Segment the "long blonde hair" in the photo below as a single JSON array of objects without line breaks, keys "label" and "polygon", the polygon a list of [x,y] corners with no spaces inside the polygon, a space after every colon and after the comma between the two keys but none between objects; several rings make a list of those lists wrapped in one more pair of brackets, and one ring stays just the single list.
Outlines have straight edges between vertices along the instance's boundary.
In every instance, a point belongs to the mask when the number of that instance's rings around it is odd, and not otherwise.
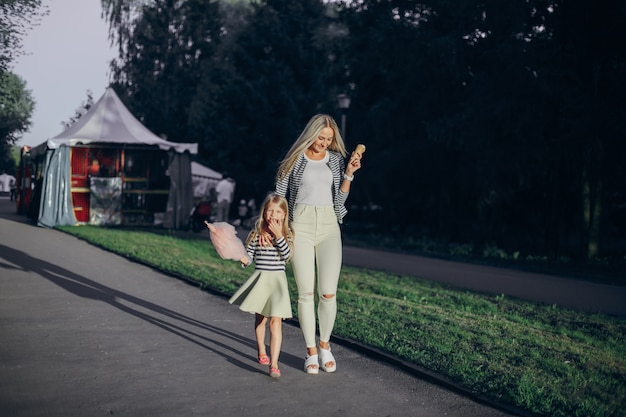
[{"label": "long blonde hair", "polygon": [[328,149],[339,153],[345,158],[347,154],[344,142],[336,122],[332,117],[326,114],[315,114],[308,122],[304,129],[289,150],[279,166],[277,173],[276,180],[279,181],[289,174],[295,163],[301,154],[307,150],[318,138],[320,133],[323,128],[328,127],[332,128],[334,132],[333,139]]},{"label": "long blonde hair", "polygon": [[286,198],[274,193],[270,193],[262,203],[260,213],[254,227],[248,235],[245,244],[246,246],[258,236],[269,228],[265,220],[265,213],[270,203],[275,203],[284,211],[285,217],[282,228],[282,233],[286,241],[292,252],[293,252],[294,233],[289,226],[289,210]]}]

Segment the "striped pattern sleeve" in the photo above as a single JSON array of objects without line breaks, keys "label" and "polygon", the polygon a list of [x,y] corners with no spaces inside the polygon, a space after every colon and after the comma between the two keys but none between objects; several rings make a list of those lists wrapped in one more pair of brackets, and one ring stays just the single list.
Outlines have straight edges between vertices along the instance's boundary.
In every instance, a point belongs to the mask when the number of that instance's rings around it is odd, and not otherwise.
[{"label": "striped pattern sleeve", "polygon": [[343,175],[345,171],[345,164],[342,155],[336,152],[330,152],[329,166],[333,175],[333,190],[334,192],[333,197],[335,213],[340,224],[343,222],[343,219],[347,213],[347,210],[345,206],[349,193],[345,193],[340,189],[343,179]]},{"label": "striped pattern sleeve", "polygon": [[255,268],[259,270],[274,271],[284,271],[287,260],[291,257],[291,250],[283,236],[275,241],[273,246],[265,246],[259,245],[258,237],[248,244],[248,252],[253,251],[255,264]]}]

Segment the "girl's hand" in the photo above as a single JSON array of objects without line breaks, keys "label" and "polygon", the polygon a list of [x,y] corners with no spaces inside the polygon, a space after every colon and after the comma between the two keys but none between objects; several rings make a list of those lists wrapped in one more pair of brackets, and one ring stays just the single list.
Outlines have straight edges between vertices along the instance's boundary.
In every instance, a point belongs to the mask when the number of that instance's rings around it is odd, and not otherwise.
[{"label": "girl's hand", "polygon": [[268,228],[269,227],[271,233],[275,239],[278,239],[282,237],[282,232],[283,220],[276,219],[272,219],[268,224]]}]

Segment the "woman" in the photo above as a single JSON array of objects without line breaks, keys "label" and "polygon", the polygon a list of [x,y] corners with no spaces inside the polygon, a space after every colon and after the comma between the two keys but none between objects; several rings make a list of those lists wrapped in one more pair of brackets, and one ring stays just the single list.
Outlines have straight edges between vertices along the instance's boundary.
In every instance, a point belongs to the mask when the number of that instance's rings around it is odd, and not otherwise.
[{"label": "woman", "polygon": [[[289,204],[289,214],[295,236],[292,263],[298,290],[298,317],[307,348],[304,369],[308,374],[318,374],[320,365],[325,372],[335,372],[336,362],[329,343],[337,312],[336,295],[342,260],[342,246],[340,226],[347,212],[345,205],[355,173],[361,166],[361,155],[353,152],[346,166],[344,160],[347,151],[336,123],[329,115],[319,114],[312,117],[281,163],[276,178],[276,194],[287,197]],[[319,351],[316,344],[316,322],[314,300],[316,278],[317,278],[319,334]]]}]

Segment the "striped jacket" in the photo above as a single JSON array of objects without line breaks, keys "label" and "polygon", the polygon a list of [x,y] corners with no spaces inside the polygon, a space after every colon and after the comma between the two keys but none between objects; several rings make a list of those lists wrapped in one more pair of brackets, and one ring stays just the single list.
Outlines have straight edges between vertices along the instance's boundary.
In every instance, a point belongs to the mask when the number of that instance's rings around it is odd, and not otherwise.
[{"label": "striped jacket", "polygon": [[[293,220],[293,215],[302,178],[307,162],[306,157],[302,153],[295,163],[290,173],[281,180],[276,183],[275,190],[276,193],[288,199],[290,221]],[[340,187],[344,172],[344,159],[340,153],[329,150],[329,158],[328,165],[333,175],[333,200],[334,210],[337,217],[338,223],[342,223],[347,211],[345,204],[348,194],[341,191]]]}]

